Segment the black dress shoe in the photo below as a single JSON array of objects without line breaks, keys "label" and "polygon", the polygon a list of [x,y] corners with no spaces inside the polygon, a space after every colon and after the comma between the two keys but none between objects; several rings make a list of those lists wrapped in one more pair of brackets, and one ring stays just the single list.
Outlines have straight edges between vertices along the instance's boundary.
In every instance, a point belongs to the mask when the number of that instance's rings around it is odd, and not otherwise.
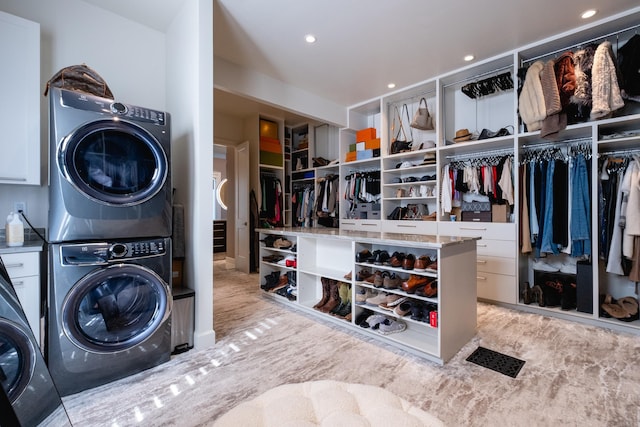
[{"label": "black dress shoe", "polygon": [[372,256],[371,252],[367,249],[365,249],[356,254],[356,262],[365,263],[363,262],[368,262],[369,258],[373,257]]},{"label": "black dress shoe", "polygon": [[374,263],[376,265],[381,265],[385,263],[389,260],[390,256],[386,250],[380,250],[382,251],[378,251],[377,255],[375,256]]},{"label": "black dress shoe", "polygon": [[379,253],[380,253],[380,250],[374,250],[374,251],[368,259],[367,262],[373,264],[377,258]]}]

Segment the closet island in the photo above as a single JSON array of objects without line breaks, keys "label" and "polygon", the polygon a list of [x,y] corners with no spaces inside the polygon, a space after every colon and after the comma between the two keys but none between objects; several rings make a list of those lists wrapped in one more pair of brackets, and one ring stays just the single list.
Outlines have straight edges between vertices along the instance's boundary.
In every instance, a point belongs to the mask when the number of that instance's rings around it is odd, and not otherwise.
[{"label": "closet island", "polygon": [[258,228],[260,243],[260,286],[265,295],[311,314],[319,320],[340,325],[380,341],[441,364],[446,362],[454,355],[475,335],[477,322],[476,263],[476,237],[410,234],[360,231],[324,228],[283,228]]}]

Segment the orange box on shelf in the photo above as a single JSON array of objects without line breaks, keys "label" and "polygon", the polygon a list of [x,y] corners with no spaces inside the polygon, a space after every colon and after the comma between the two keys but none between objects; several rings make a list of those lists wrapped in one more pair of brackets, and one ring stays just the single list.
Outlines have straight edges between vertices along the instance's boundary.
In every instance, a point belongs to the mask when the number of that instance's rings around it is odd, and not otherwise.
[{"label": "orange box on shelf", "polygon": [[376,129],[374,128],[365,128],[367,129],[358,130],[356,133],[356,142],[362,142],[374,139],[376,139]]},{"label": "orange box on shelf", "polygon": [[263,141],[268,142],[280,144],[280,140],[277,138],[273,138],[265,136],[260,136],[260,141],[263,142]]},{"label": "orange box on shelf", "polygon": [[375,138],[373,139],[372,139],[365,141],[365,149],[379,149],[380,147],[380,138]]},{"label": "orange box on shelf", "polygon": [[346,152],[346,156],[345,161],[348,162],[355,161],[357,158],[357,153],[356,151],[352,151],[347,153]]},{"label": "orange box on shelf", "polygon": [[260,150],[263,151],[274,153],[282,153],[282,149],[280,143],[276,140],[275,142],[267,140],[265,140],[261,138],[260,141]]}]

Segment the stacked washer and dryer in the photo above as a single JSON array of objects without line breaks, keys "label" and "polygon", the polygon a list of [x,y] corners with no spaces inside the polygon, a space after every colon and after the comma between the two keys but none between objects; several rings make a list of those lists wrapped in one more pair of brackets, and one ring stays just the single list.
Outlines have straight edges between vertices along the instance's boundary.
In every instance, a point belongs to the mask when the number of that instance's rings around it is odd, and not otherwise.
[{"label": "stacked washer and dryer", "polygon": [[170,126],[168,114],[74,91],[52,88],[49,110],[50,180],[48,234],[48,291],[46,355],[50,372],[62,397],[98,386],[168,361],[171,353],[171,262],[172,194],[170,156]]}]

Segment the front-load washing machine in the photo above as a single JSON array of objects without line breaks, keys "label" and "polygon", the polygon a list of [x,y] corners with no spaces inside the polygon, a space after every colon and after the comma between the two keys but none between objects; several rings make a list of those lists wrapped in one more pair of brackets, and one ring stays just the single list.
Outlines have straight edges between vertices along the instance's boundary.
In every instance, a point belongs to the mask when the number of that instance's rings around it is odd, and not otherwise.
[{"label": "front-load washing machine", "polygon": [[65,396],[98,386],[160,364],[169,360],[171,351],[171,240],[167,238],[78,243],[49,244],[49,290],[46,355],[49,369],[61,395]]},{"label": "front-load washing machine", "polygon": [[167,237],[171,235],[172,215],[172,191],[170,157],[170,117],[168,113],[126,104],[74,91],[52,88],[50,92],[49,119],[49,158],[50,166],[48,242],[60,242],[142,237]]},{"label": "front-load washing machine", "polygon": [[[48,370],[38,344],[29,325],[21,305],[14,290],[4,265],[0,258],[0,384],[9,401],[19,423],[24,426],[34,426],[43,423],[50,425],[70,425],[60,398]],[[0,426],[5,420],[0,413]]]}]

